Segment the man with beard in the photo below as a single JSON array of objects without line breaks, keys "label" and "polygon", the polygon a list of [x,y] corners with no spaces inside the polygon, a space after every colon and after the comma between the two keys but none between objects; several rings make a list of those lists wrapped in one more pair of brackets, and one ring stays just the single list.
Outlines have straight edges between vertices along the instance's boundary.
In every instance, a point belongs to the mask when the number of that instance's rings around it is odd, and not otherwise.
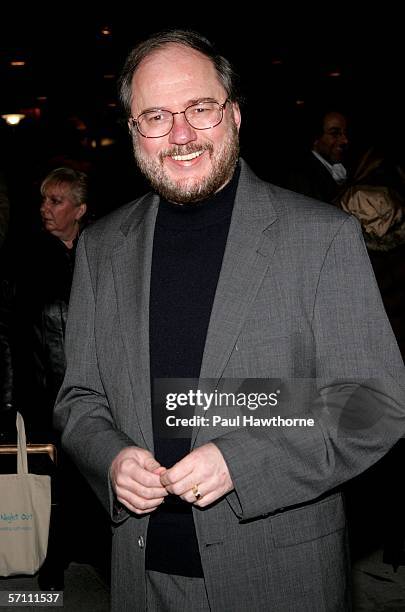
[{"label": "man with beard", "polygon": [[[56,422],[63,431],[63,443],[111,513],[114,526],[112,566],[112,610],[209,610],[224,611],[341,610],[348,606],[344,511],[337,486],[378,459],[402,432],[405,402],[395,378],[403,374],[401,360],[379,298],[356,223],[341,211],[261,182],[238,156],[238,133],[241,120],[233,69],[208,41],[196,33],[178,30],[160,33],[139,44],[128,57],[119,83],[137,163],[154,190],[87,229],[79,247],[67,334],[67,372],[56,409]],[[163,379],[213,381],[218,385],[228,379],[308,378],[321,376],[319,387],[326,418],[312,427],[279,431],[266,426],[250,431],[245,427],[204,427],[208,412],[190,396],[188,416],[195,416],[194,427],[181,427],[170,438],[162,429],[170,408],[157,400],[156,381]],[[337,384],[337,377],[378,378],[375,385]],[[355,407],[356,422],[338,409],[340,388],[349,408]],[[394,429],[374,406],[377,399],[395,424]],[[338,436],[331,413],[334,406],[341,424]],[[364,326],[364,321],[373,320],[372,334]],[[366,418],[364,405],[373,414],[370,424]],[[387,368],[392,373],[388,385],[383,374]],[[367,402],[361,402],[361,391],[367,392]],[[305,415],[305,401],[296,410]]]}]

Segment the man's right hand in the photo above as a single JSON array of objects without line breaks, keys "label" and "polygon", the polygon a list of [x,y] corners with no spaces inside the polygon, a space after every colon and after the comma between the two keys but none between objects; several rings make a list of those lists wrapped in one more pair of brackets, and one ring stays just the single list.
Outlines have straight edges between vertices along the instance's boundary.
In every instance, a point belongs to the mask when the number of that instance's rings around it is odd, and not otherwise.
[{"label": "man's right hand", "polygon": [[111,480],[114,491],[119,502],[132,512],[139,514],[145,514],[154,511],[163,501],[168,494],[166,490],[160,483],[160,476],[166,469],[160,465],[149,451],[135,446],[125,448],[116,456],[111,465],[110,472]]}]

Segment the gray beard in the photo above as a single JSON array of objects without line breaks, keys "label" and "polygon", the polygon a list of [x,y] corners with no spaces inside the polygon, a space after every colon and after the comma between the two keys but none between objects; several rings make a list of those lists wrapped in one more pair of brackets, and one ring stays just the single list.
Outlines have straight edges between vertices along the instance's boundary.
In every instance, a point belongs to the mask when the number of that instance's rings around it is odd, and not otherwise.
[{"label": "gray beard", "polygon": [[[138,145],[138,135],[134,134],[132,138],[134,154],[137,165],[142,173],[150,183],[153,189],[163,198],[169,201],[180,204],[188,204],[200,201],[210,197],[218,191],[232,178],[239,156],[239,135],[235,124],[232,120],[226,139],[215,154],[211,144],[197,145],[193,143],[181,146],[174,146],[160,153],[158,161],[152,160],[142,154]],[[213,165],[211,173],[199,182],[180,180],[176,181],[169,178],[164,169],[163,162],[165,157],[169,155],[184,155],[207,149],[211,158]]]}]

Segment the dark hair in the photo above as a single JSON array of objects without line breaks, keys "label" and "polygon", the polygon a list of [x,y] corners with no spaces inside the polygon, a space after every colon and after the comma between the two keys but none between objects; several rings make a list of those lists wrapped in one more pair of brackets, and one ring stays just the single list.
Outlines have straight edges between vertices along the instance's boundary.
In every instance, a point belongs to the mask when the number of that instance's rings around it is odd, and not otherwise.
[{"label": "dark hair", "polygon": [[44,195],[46,187],[51,184],[57,185],[64,184],[69,185],[70,191],[74,199],[77,206],[83,203],[87,203],[88,192],[87,181],[87,176],[85,173],[66,167],[61,167],[53,170],[48,174],[42,182],[40,188],[41,195]]},{"label": "dark hair", "polygon": [[135,72],[143,60],[154,52],[168,45],[173,44],[181,45],[192,49],[199,52],[211,60],[217,72],[219,78],[227,94],[228,98],[232,101],[239,101],[239,96],[238,77],[231,64],[226,58],[218,54],[210,41],[203,36],[196,32],[192,31],[176,29],[159,32],[151,36],[134,47],[128,56],[126,60],[118,82],[119,92],[119,97],[125,113],[128,118],[131,114],[132,90],[132,79]]},{"label": "dark hair", "polygon": [[313,141],[319,138],[323,135],[325,127],[325,123],[326,117],[333,114],[337,114],[341,115],[347,119],[347,113],[342,109],[331,106],[321,109],[316,110],[313,114],[310,121],[310,128],[311,132],[312,140]]}]

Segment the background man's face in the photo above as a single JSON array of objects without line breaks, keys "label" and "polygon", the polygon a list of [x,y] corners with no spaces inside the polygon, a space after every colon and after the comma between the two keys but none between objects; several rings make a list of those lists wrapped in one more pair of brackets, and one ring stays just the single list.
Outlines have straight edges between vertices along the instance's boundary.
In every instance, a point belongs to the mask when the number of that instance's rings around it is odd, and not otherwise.
[{"label": "background man's face", "polygon": [[320,154],[325,160],[332,164],[341,163],[348,144],[347,129],[347,122],[345,117],[339,113],[328,113],[324,119],[323,128],[324,126],[323,133],[314,143],[314,150]]},{"label": "background man's face", "polygon": [[[237,104],[227,103],[221,124],[206,130],[198,130],[191,127],[185,119],[184,114],[175,115],[173,128],[168,135],[158,138],[144,138],[133,128],[133,142],[135,157],[140,168],[157,192],[170,201],[181,203],[194,202],[208,197],[223,187],[232,176],[239,152],[239,138],[240,114]],[[223,104],[227,97],[226,92],[211,61],[203,55],[189,48],[175,44],[171,44],[147,57],[135,72],[132,84],[133,97],[131,111],[134,118],[146,110],[161,109],[179,112],[199,100],[210,99]]]}]

